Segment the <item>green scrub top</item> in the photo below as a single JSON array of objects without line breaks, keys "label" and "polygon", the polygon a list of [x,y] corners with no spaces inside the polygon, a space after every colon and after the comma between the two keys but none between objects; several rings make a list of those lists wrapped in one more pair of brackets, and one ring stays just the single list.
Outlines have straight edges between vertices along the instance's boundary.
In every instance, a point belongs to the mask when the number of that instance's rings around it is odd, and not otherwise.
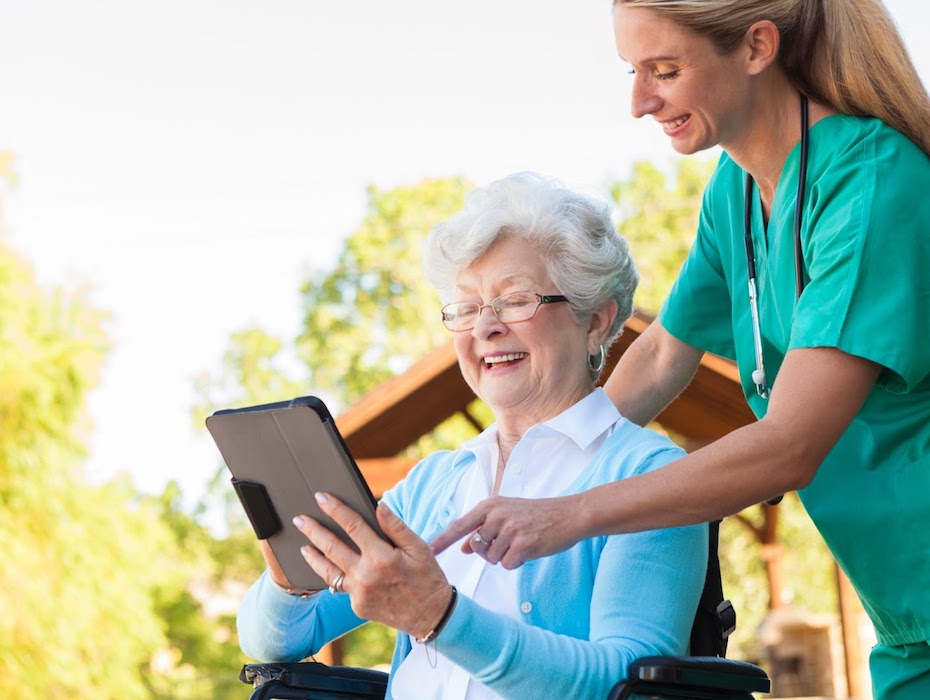
[{"label": "green scrub top", "polygon": [[[798,178],[799,146],[789,155],[779,179],[769,223],[764,225],[758,189],[754,188],[752,226],[765,366],[769,384],[777,388],[777,373],[786,353],[792,348],[833,347],[878,363],[884,369],[859,413],[819,469],[811,485],[798,492],[809,514],[859,594],[883,645],[897,645],[930,639],[930,160],[917,146],[879,120],[834,114],[811,127],[802,241],[807,283],[800,300],[796,300],[793,219]],[[744,172],[724,153],[705,192],[697,238],[659,317],[666,330],[688,344],[736,360],[746,398],[757,417],[765,415],[768,402],[757,395],[750,375],[755,368],[743,228]]]}]

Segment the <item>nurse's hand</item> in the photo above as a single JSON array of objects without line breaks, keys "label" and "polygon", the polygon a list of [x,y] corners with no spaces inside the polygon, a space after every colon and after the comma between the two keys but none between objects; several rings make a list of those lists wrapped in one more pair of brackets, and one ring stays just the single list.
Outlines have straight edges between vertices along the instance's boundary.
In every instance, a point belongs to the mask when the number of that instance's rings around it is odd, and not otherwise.
[{"label": "nurse's hand", "polygon": [[460,549],[466,553],[474,552],[492,564],[500,563],[505,569],[516,569],[528,560],[550,555],[568,548],[585,537],[582,519],[578,515],[585,512],[576,501],[584,494],[570,497],[535,499],[493,497],[485,500],[451,524],[430,543],[430,548],[435,555],[468,534]]},{"label": "nurse's hand", "polygon": [[354,551],[320,523],[306,515],[295,518],[295,524],[308,538],[312,546],[304,546],[301,551],[311,568],[326,581],[350,596],[352,609],[359,617],[380,622],[418,638],[426,636],[441,619],[451,600],[451,588],[427,544],[384,504],[378,504],[376,515],[380,526],[391,542],[386,542],[352,509],[331,495],[316,494],[321,510],[344,529],[360,551]]}]

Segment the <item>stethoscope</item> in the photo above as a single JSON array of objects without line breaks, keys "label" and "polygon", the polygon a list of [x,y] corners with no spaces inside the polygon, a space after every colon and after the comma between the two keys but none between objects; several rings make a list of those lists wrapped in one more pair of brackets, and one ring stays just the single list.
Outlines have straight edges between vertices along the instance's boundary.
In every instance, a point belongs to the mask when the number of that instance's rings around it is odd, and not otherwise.
[{"label": "stethoscope", "polygon": [[[751,377],[761,398],[768,398],[769,393],[764,366],[763,349],[757,300],[756,273],[751,227],[752,197],[753,179],[747,171],[745,183],[744,222],[748,275],[749,302],[753,334],[756,369],[752,373]],[[808,101],[806,96],[801,95],[800,102],[801,124],[801,145],[797,195],[794,217],[794,249],[797,299],[801,294],[805,286],[804,276],[805,272],[802,252],[801,233],[802,214],[805,194],[808,148],[809,125],[808,118]]]}]

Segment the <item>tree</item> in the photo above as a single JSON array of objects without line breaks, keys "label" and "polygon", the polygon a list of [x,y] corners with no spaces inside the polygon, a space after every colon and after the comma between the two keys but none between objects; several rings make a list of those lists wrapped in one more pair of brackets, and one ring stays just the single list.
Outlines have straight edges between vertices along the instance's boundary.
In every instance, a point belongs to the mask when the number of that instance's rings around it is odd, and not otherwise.
[{"label": "tree", "polygon": [[[159,520],[171,533],[171,541],[168,547],[172,560],[167,568],[172,574],[153,590],[153,609],[162,623],[167,640],[143,675],[151,697],[178,700],[195,700],[208,697],[217,700],[232,700],[242,697],[242,687],[237,678],[238,670],[248,661],[239,649],[235,623],[235,612],[239,598],[262,566],[262,559],[250,530],[242,528],[220,540],[197,520],[197,513],[189,514],[184,511],[179,485],[170,481],[160,497],[146,497],[143,502],[157,513]],[[220,610],[211,611],[220,602]]]},{"label": "tree", "polygon": [[620,232],[628,239],[641,279],[634,302],[637,308],[652,313],[657,312],[668,293],[694,239],[703,191],[715,164],[711,161],[695,158],[683,158],[675,161],[670,173],[666,174],[651,163],[642,161],[633,164],[630,177],[613,184],[610,191],[618,210]]},{"label": "tree", "polygon": [[[796,494],[791,493],[774,509],[777,514],[777,542],[766,545],[761,543],[753,529],[765,527],[764,506],[754,506],[733,517],[723,519],[720,532],[720,556],[725,596],[732,599],[738,615],[737,629],[730,641],[730,656],[747,659],[761,659],[765,655],[757,636],[761,624],[771,610],[782,605],[790,605],[799,610],[811,613],[836,612],[838,603],[833,559],[802,506]],[[766,566],[773,558],[777,558],[779,568],[783,570],[780,601],[773,600]]]},{"label": "tree", "polygon": [[133,507],[130,495],[120,486],[88,487],[80,479],[75,467],[84,455],[81,437],[84,398],[95,382],[107,345],[102,318],[81,293],[39,288],[28,265],[0,240],[0,545],[4,553],[0,565],[0,675],[17,696],[130,698],[145,697],[140,671],[155,649],[165,644],[161,626],[148,604],[149,585],[155,585],[163,576],[148,552],[162,549],[167,537],[149,510]]},{"label": "tree", "polygon": [[[82,440],[89,426],[83,409],[108,348],[104,314],[90,305],[83,290],[45,289],[38,285],[28,264],[3,242],[0,230],[0,549],[0,678],[15,697],[172,698],[241,698],[241,689],[223,695],[223,684],[239,686],[234,673],[244,658],[238,650],[231,616],[217,620],[206,617],[191,582],[231,577],[249,558],[232,556],[201,527],[183,516],[170,485],[162,499],[141,496],[125,478],[98,486],[87,484],[78,466],[86,454]],[[10,177],[11,158],[0,152],[0,172]],[[225,630],[227,642],[217,641]]]},{"label": "tree", "polygon": [[425,319],[438,318],[438,295],[423,278],[421,246],[431,227],[461,209],[468,186],[461,178],[422,180],[419,184],[382,191],[372,186],[368,188],[368,213],[358,229],[348,238],[334,269],[326,273],[311,276],[302,289],[305,313],[303,328],[297,342],[299,355],[310,369],[313,385],[326,390],[342,401],[352,402],[408,367],[433,347],[448,340],[447,333],[439,323],[427,323]]}]

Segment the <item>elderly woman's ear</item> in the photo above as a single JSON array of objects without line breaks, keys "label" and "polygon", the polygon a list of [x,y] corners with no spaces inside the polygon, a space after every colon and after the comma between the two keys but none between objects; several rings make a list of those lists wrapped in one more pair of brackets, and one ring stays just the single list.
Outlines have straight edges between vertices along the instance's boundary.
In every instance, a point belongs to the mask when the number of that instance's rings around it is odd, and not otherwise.
[{"label": "elderly woman's ear", "polygon": [[588,344],[589,354],[596,355],[599,351],[599,347],[603,344],[607,343],[610,338],[610,331],[613,325],[618,312],[618,305],[615,299],[610,299],[597,311],[592,316],[589,324],[588,335]]}]

